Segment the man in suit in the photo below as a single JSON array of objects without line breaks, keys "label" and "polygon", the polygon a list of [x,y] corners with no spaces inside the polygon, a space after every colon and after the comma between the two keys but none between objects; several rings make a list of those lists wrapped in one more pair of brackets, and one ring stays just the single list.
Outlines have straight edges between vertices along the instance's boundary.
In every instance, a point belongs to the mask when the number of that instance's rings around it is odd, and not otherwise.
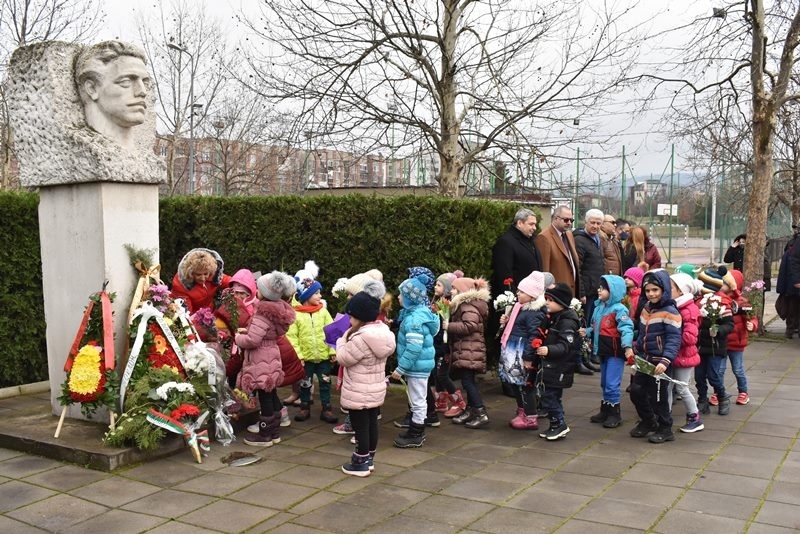
[{"label": "man in suit", "polygon": [[551,273],[557,282],[565,283],[570,287],[574,295],[578,294],[579,262],[574,240],[570,231],[574,220],[571,210],[566,206],[561,205],[555,208],[550,226],[542,231],[536,238],[535,242],[540,256],[542,271]]},{"label": "man in suit", "polygon": [[[540,255],[542,271],[552,273],[556,281],[567,284],[572,290],[574,295],[580,294],[580,271],[579,258],[572,233],[570,232],[574,218],[570,209],[562,205],[555,208],[550,226],[542,231],[536,238],[536,245]],[[580,374],[590,375],[594,373],[578,356],[578,361],[576,371]]]},{"label": "man in suit", "polygon": [[492,250],[492,268],[491,289],[494,297],[509,289],[503,282],[508,279],[513,280],[510,290],[515,293],[518,282],[540,268],[540,260],[533,237],[537,227],[538,221],[536,216],[532,211],[523,208],[517,211],[511,226],[496,241]]}]

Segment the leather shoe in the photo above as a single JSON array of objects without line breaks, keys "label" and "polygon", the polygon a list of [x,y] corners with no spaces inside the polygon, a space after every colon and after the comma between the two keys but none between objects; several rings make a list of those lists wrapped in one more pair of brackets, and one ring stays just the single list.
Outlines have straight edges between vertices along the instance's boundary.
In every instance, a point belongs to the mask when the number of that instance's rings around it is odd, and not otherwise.
[{"label": "leather shoe", "polygon": [[601,364],[600,357],[597,355],[594,354],[590,357],[589,361],[593,364],[597,366],[598,366]]},{"label": "leather shoe", "polygon": [[584,363],[580,363],[575,371],[579,374],[584,375],[593,375],[594,371],[588,368]]},{"label": "leather shoe", "polygon": [[600,372],[601,368],[599,365],[596,365],[592,362],[588,360],[584,361],[583,360],[583,365],[593,372]]}]

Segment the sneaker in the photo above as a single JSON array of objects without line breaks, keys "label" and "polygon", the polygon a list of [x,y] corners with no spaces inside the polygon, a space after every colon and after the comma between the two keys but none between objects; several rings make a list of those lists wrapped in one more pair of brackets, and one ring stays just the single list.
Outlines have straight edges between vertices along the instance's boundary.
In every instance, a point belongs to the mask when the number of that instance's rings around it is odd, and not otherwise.
[{"label": "sneaker", "polygon": [[692,433],[704,430],[704,425],[702,421],[699,416],[699,412],[694,414],[687,414],[686,419],[688,420],[684,426],[680,427],[680,431],[686,433]]},{"label": "sneaker", "polygon": [[288,412],[288,408],[284,406],[281,410],[280,415],[280,426],[283,427],[287,427],[291,425],[291,419],[289,416]]},{"label": "sneaker", "polygon": [[658,430],[653,434],[648,437],[649,442],[657,444],[675,440],[675,436],[671,428],[667,427]]},{"label": "sneaker", "polygon": [[341,435],[354,435],[355,433],[349,420],[341,424],[333,427],[332,431],[336,434]]},{"label": "sneaker", "polygon": [[257,423],[253,423],[246,428],[247,432],[249,432],[255,434],[259,432],[259,424]]},{"label": "sneaker", "polygon": [[433,411],[433,413],[427,415],[424,421],[425,426],[432,427],[439,427],[441,423],[437,413]]},{"label": "sneaker", "polygon": [[641,420],[637,422],[637,424],[629,433],[631,437],[637,438],[641,438],[645,437],[649,434],[656,431],[658,428],[655,420],[649,422]]},{"label": "sneaker", "polygon": [[750,399],[748,393],[744,392],[740,392],[736,400],[736,404],[743,405],[745,405],[749,403]]},{"label": "sneaker", "polygon": [[570,432],[570,429],[564,421],[560,425],[556,426],[551,426],[548,430],[545,435],[545,439],[549,441],[553,441],[564,438],[566,434]]},{"label": "sneaker", "polygon": [[710,405],[715,406],[717,406],[719,403],[716,393],[712,394],[708,401]]}]

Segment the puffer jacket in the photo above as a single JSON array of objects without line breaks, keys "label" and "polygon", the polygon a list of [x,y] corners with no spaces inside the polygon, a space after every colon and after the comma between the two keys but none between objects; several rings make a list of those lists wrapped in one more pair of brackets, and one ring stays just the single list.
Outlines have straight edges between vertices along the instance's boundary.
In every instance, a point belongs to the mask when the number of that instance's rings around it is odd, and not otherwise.
[{"label": "puffer jacket", "polygon": [[289,304],[281,300],[277,301],[261,301],[256,305],[254,315],[251,320],[246,333],[237,333],[235,340],[237,345],[245,350],[244,361],[240,381],[242,388],[249,393],[258,389],[266,391],[272,391],[281,384],[284,377],[278,343],[279,338],[284,335],[294,320],[294,312]]},{"label": "puffer jacket", "polygon": [[681,315],[682,319],[682,333],[681,344],[676,358],[673,363],[673,367],[680,368],[693,368],[700,364],[700,357],[697,345],[699,334],[700,314],[692,295],[682,295],[676,299],[676,304]]},{"label": "puffer jacket", "polygon": [[378,407],[383,404],[386,392],[385,364],[388,357],[394,352],[396,345],[394,336],[386,324],[378,320],[362,326],[345,341],[344,335],[337,340],[336,355],[337,362],[343,369],[340,405],[346,409],[360,410]]},{"label": "puffer jacket", "polygon": [[[205,307],[213,311],[214,301],[217,291],[228,287],[230,282],[230,276],[223,273],[224,263],[220,255],[214,250],[203,248],[195,248],[186,253],[179,263],[177,271],[173,278],[171,293],[173,299],[182,298],[185,302],[190,312],[193,313],[199,309]],[[187,254],[199,250],[210,253],[218,263],[213,279],[202,286],[195,284],[191,273],[187,272],[187,268],[184,261]]]},{"label": "puffer jacket", "polygon": [[524,348],[523,355],[523,360],[530,361],[534,360],[533,349],[531,342],[538,337],[543,337],[544,330],[543,327],[546,321],[546,301],[543,295],[538,298],[522,305],[514,322],[513,325],[506,324],[506,328],[511,328],[508,340],[508,345],[512,346],[519,343],[523,344]]},{"label": "puffer jacket", "polygon": [[[702,309],[700,314],[701,318],[698,343],[698,349],[701,357],[708,357],[712,356],[721,357],[727,357],[727,338],[733,332],[734,324],[731,309],[731,299],[725,295],[718,293],[714,294],[720,296],[725,307],[724,311],[718,319],[716,324],[717,330],[717,335],[713,337],[709,334],[712,323],[708,317],[702,317]],[[702,307],[700,298],[697,302],[698,308]]]},{"label": "puffer jacket", "polygon": [[[660,301],[654,304],[647,301],[641,309],[638,336],[636,343],[637,353],[655,366],[661,363],[668,367],[676,357],[681,344],[681,332],[682,318],[676,307],[671,295],[671,282],[668,273],[664,270],[657,270],[646,273],[643,282],[645,289],[650,276],[654,277],[663,291]],[[641,294],[645,294],[644,288]]]},{"label": "puffer jacket", "polygon": [[404,307],[401,314],[402,318],[397,336],[397,354],[398,362],[397,371],[404,376],[415,378],[427,378],[435,364],[434,337],[440,329],[440,321],[439,316],[435,314],[423,303],[412,307]]},{"label": "puffer jacket", "polygon": [[542,382],[546,388],[568,388],[572,386],[577,354],[580,349],[580,336],[579,332],[580,320],[574,309],[566,308],[561,311],[549,314],[547,322],[547,334],[543,343],[548,349],[547,355],[543,357],[537,355],[533,365],[542,371]]},{"label": "puffer jacket", "polygon": [[746,326],[748,321],[752,322],[754,326],[754,330],[758,328],[758,319],[754,316],[749,318],[747,313],[752,313],[752,306],[746,298],[742,296],[737,291],[733,299],[736,304],[735,309],[736,310],[733,316],[734,328],[727,338],[727,351],[743,351],[749,343],[749,333]]},{"label": "puffer jacket", "polygon": [[316,363],[330,359],[336,351],[325,343],[324,327],[334,321],[328,311],[324,306],[314,311],[306,311],[310,308],[298,304],[295,307],[296,319],[287,333],[287,337],[294,347],[300,360],[304,362],[312,362]]},{"label": "puffer jacket", "polygon": [[451,301],[451,315],[447,330],[448,334],[453,368],[471,370],[481,373],[486,372],[486,347],[484,333],[484,327],[488,314],[488,302],[490,298],[489,288],[481,288],[457,294]]},{"label": "puffer jacket", "polygon": [[590,324],[586,329],[586,336],[591,337],[594,354],[604,357],[614,356],[619,357],[625,357],[625,348],[633,347],[633,322],[626,307],[621,302],[626,295],[626,287],[624,279],[617,275],[604,275],[600,278],[606,280],[609,288],[609,297],[608,301],[596,300]]}]

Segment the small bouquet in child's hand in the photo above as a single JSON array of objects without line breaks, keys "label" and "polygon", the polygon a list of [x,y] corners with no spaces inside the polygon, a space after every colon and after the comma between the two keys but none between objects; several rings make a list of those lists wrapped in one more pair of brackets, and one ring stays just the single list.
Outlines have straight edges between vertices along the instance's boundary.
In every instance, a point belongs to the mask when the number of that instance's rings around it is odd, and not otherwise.
[{"label": "small bouquet in child's hand", "polygon": [[713,294],[706,294],[702,299],[700,303],[700,315],[703,317],[708,318],[711,324],[709,331],[711,337],[716,337],[718,330],[718,324],[720,317],[727,314],[727,308],[719,295]]},{"label": "small bouquet in child's hand", "polygon": [[570,303],[570,308],[572,308],[577,314],[579,318],[583,318],[584,316],[584,310],[581,301],[573,297]]},{"label": "small bouquet in child's hand", "polygon": [[642,358],[637,355],[634,356],[634,369],[638,372],[652,376],[658,380],[663,379],[678,385],[688,386],[688,384],[674,379],[665,373],[659,374],[655,374],[655,370],[657,366],[643,358]]}]

